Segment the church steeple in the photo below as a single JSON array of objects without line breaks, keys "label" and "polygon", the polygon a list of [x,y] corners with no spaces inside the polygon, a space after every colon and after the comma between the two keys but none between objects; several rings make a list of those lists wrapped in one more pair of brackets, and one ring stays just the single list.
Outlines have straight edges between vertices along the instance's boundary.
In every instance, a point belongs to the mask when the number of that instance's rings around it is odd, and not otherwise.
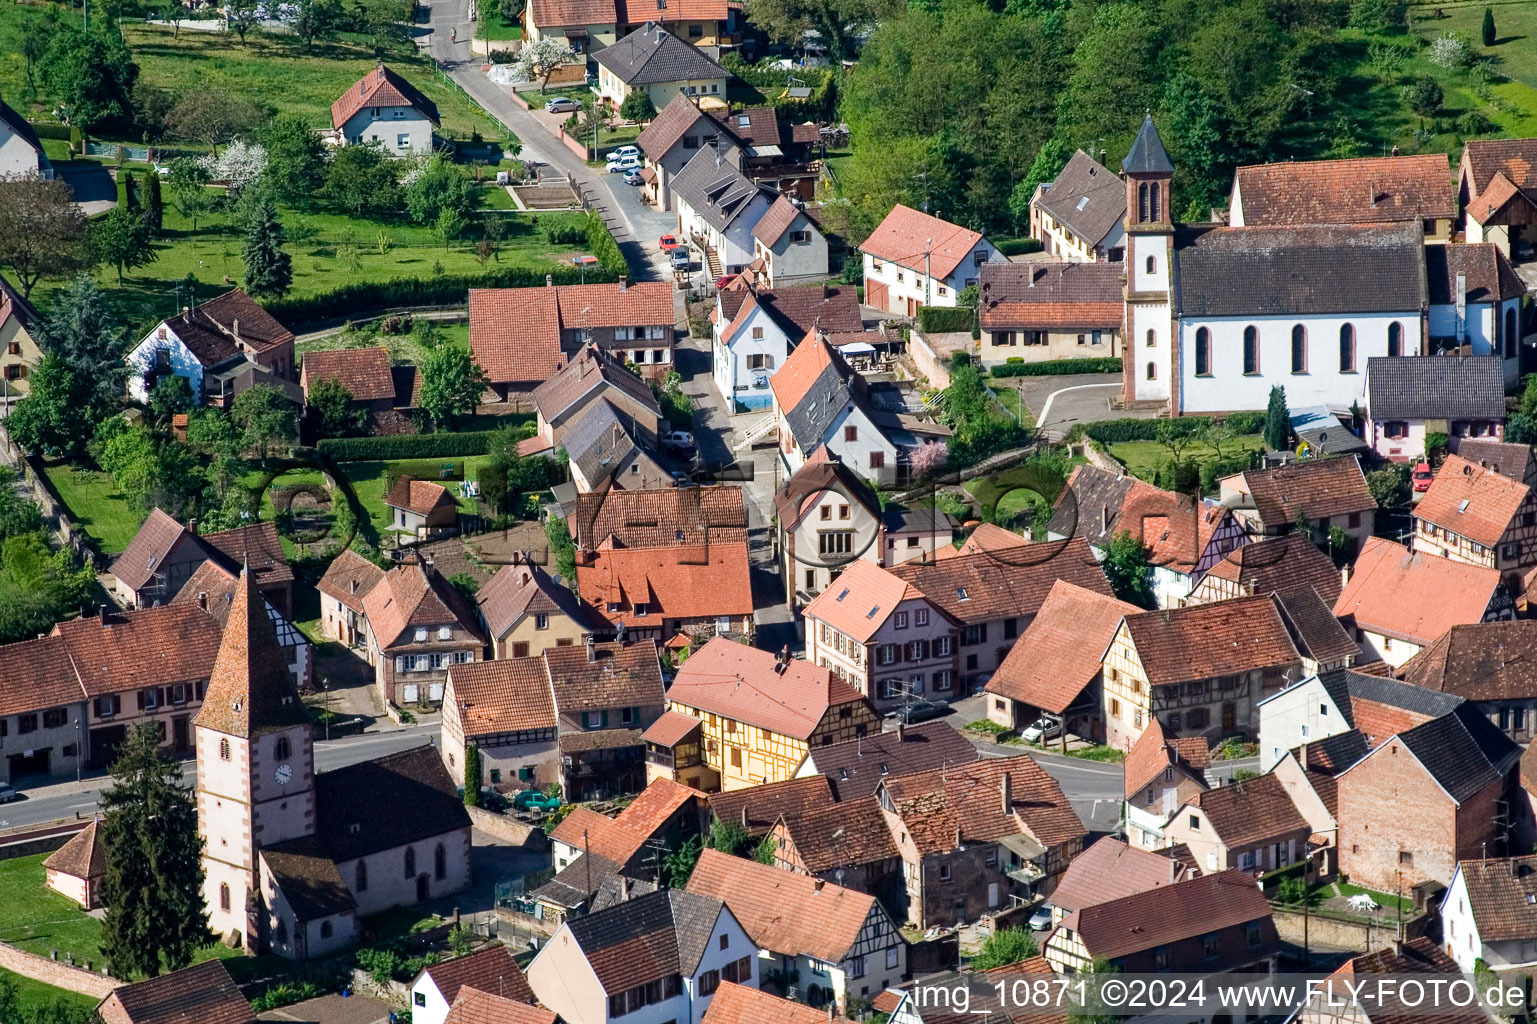
[{"label": "church steeple", "polygon": [[1174,169],[1149,112],[1146,116],[1131,149],[1122,162],[1122,171],[1130,175],[1172,176]]},{"label": "church steeple", "polygon": [[1174,169],[1151,117],[1148,113],[1132,146],[1121,164],[1127,187],[1126,230],[1167,230],[1173,227],[1170,210],[1171,196],[1171,181]]},{"label": "church steeple", "polygon": [[239,578],[201,710],[194,725],[235,737],[250,738],[272,731],[291,728],[309,721],[284,657],[264,599],[248,566],[243,567]]}]

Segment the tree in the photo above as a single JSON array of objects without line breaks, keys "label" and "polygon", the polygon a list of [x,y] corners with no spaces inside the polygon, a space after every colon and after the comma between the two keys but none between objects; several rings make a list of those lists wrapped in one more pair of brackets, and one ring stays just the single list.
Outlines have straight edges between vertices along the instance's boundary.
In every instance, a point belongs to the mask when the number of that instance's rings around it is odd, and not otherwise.
[{"label": "tree", "polygon": [[96,462],[111,478],[116,487],[132,505],[142,512],[149,510],[148,494],[160,471],[160,462],[154,441],[147,430],[127,425],[121,417],[115,417],[101,424],[91,448],[92,455]]},{"label": "tree", "polygon": [[875,0],[750,0],[747,15],[752,24],[762,27],[778,40],[801,42],[804,29],[818,30],[829,46],[829,57],[836,58],[853,57],[855,49],[853,36],[854,26],[871,24],[899,16],[907,5]]},{"label": "tree", "polygon": [[512,25],[519,23],[527,0],[499,0],[498,9],[501,18],[504,24]]},{"label": "tree", "polygon": [[225,0],[223,10],[227,28],[235,31],[239,36],[241,44],[245,46],[247,31],[261,22],[264,12],[264,8],[261,0]]},{"label": "tree", "polygon": [[192,88],[182,93],[166,116],[166,132],[173,138],[202,143],[215,151],[230,140],[253,129],[264,120],[263,112],[254,104],[216,88]]},{"label": "tree", "polygon": [[189,966],[194,953],[211,942],[203,896],[202,841],[197,830],[197,813],[190,789],[184,784],[181,763],[161,751],[157,726],[146,722],[130,732],[112,769],[113,784],[99,798],[105,814],[100,827],[102,843],[110,852],[102,893],[107,910],[102,929],[101,949],[113,974],[120,978],[157,975]]},{"label": "tree", "polygon": [[774,867],[777,863],[778,841],[774,835],[770,834],[764,836],[752,850],[752,859],[759,863]]},{"label": "tree", "polygon": [[531,43],[525,40],[523,47],[519,50],[512,64],[514,71],[527,80],[540,79],[541,90],[547,88],[549,78],[556,68],[574,61],[576,56],[564,38],[551,35],[544,35]]},{"label": "tree", "polygon": [[631,92],[625,99],[620,107],[620,114],[624,119],[635,122],[648,121],[655,118],[657,113],[648,93],[644,90]]},{"label": "tree", "polygon": [[49,9],[44,25],[22,32],[18,49],[25,62],[24,74],[26,78],[28,93],[35,97],[37,93],[36,68],[47,52],[50,40],[59,28],[53,9]]},{"label": "tree", "polygon": [[124,199],[123,204],[126,209],[137,211],[139,207],[139,201],[137,193],[137,182],[134,176],[127,174],[124,178]]},{"label": "tree", "polygon": [[29,392],[16,403],[5,420],[5,427],[12,440],[24,451],[49,457],[76,454],[84,448],[85,439],[79,431],[79,412],[74,402],[80,389],[74,374],[62,360],[50,353],[46,353],[29,375]]},{"label": "tree", "polygon": [[442,343],[429,351],[420,368],[422,379],[420,406],[430,419],[435,430],[443,430],[454,417],[474,410],[489,383],[486,373],[473,359],[468,349],[454,344]]},{"label": "tree", "polygon": [[1408,463],[1386,465],[1380,469],[1371,471],[1365,474],[1366,484],[1371,495],[1381,508],[1387,509],[1403,505],[1410,500]]},{"label": "tree", "polygon": [[72,25],[56,29],[39,64],[44,85],[60,100],[60,108],[67,123],[88,131],[108,122],[127,119],[131,114],[131,98],[139,69],[117,33],[87,35]]},{"label": "tree", "polygon": [[1482,39],[1484,47],[1493,47],[1498,39],[1492,7],[1486,7],[1483,14],[1482,29]]},{"label": "tree", "polygon": [[119,403],[126,371],[122,358],[126,347],[126,336],[119,324],[104,291],[89,276],[81,275],[55,302],[51,315],[38,326],[36,336],[41,349],[59,358],[74,374],[77,386],[69,398],[75,404],[74,415],[84,423],[76,423],[75,430],[87,442],[95,423],[109,414]]},{"label": "tree", "polygon": [[481,763],[481,756],[477,744],[470,743],[466,745],[464,760],[464,775],[463,800],[466,805],[473,806],[479,806],[481,797],[480,790],[482,776]]},{"label": "tree", "polygon": [[293,28],[304,42],[307,51],[311,49],[315,41],[332,38],[340,26],[345,15],[339,0],[297,0],[294,6]]},{"label": "tree", "polygon": [[283,251],[284,235],[273,204],[270,200],[262,203],[257,220],[247,234],[242,255],[246,270],[246,289],[255,295],[280,297],[287,292],[292,282],[292,261],[290,255]]},{"label": "tree", "polygon": [[1113,591],[1119,599],[1149,609],[1154,606],[1148,552],[1141,539],[1123,530],[1112,538],[1102,565]]},{"label": "tree", "polygon": [[89,265],[86,221],[67,183],[61,179],[48,180],[35,176],[0,177],[0,263],[12,270],[25,298],[41,278],[66,275]]},{"label": "tree", "polygon": [[471,181],[443,153],[435,153],[417,171],[403,190],[404,203],[407,211],[416,223],[425,225],[437,223],[443,211],[449,210],[466,220],[480,203],[480,194]]},{"label": "tree", "polygon": [[1117,1006],[1105,1004],[1100,995],[1103,980],[1120,972],[1106,957],[1095,957],[1088,972],[1090,979],[1087,988],[1082,990],[1086,996],[1085,1002],[1068,1015],[1068,1024],[1118,1024],[1125,1019]]},{"label": "tree", "polygon": [[1039,949],[1035,937],[1028,929],[1006,928],[992,933],[983,943],[977,954],[970,959],[969,966],[973,971],[983,971],[1015,964],[1038,955]]},{"label": "tree", "polygon": [[679,848],[664,855],[660,867],[658,883],[671,888],[681,889],[685,888],[702,852],[703,844],[700,836],[695,835],[682,843]]},{"label": "tree", "polygon": [[194,157],[182,157],[173,160],[169,166],[168,185],[172,200],[180,214],[191,223],[193,232],[197,232],[197,221],[208,214],[214,209],[214,198],[206,188],[210,179],[207,169]]},{"label": "tree", "polygon": [[401,203],[401,194],[395,167],[377,143],[348,145],[337,150],[328,165],[324,190],[326,196],[358,217],[368,213],[387,213],[399,210]]},{"label": "tree", "polygon": [[347,387],[336,378],[325,378],[310,387],[306,400],[317,434],[321,437],[342,437],[362,434],[366,429],[368,421],[368,410],[354,403],[353,395]]},{"label": "tree", "polygon": [[440,211],[435,224],[435,231],[443,241],[445,250],[449,249],[451,241],[459,237],[467,226],[465,217],[453,209],[446,207]]},{"label": "tree", "polygon": [[1269,396],[1263,431],[1263,438],[1267,447],[1274,451],[1280,451],[1288,449],[1290,434],[1290,420],[1283,386],[1272,386]]},{"label": "tree", "polygon": [[1178,465],[1181,461],[1182,453],[1194,443],[1195,437],[1186,423],[1162,418],[1155,423],[1155,437],[1158,443],[1169,450],[1174,463]]},{"label": "tree", "polygon": [[242,434],[242,444],[246,449],[256,448],[260,459],[265,459],[273,443],[294,440],[297,436],[295,406],[274,386],[263,384],[256,384],[237,395],[231,406],[230,419]]},{"label": "tree", "polygon": [[747,831],[740,823],[735,820],[716,818],[712,823],[708,846],[715,850],[735,856],[741,855],[752,843]]},{"label": "tree", "polygon": [[290,200],[312,199],[325,182],[326,165],[324,148],[317,133],[312,130],[304,117],[296,114],[285,114],[274,119],[260,136],[266,151],[268,176],[279,198]]},{"label": "tree", "polygon": [[163,226],[163,201],[160,177],[154,170],[146,170],[143,176],[144,183],[142,189],[144,195],[142,213],[145,222],[152,234],[159,235]]},{"label": "tree", "polygon": [[149,405],[152,420],[162,429],[167,428],[176,415],[190,412],[195,406],[188,378],[175,374],[159,378],[150,392]]},{"label": "tree", "polygon": [[1530,445],[1537,444],[1537,423],[1531,416],[1521,413],[1515,413],[1508,416],[1504,440],[1511,443]]},{"label": "tree", "polygon": [[149,228],[141,214],[125,207],[118,207],[91,224],[90,235],[92,247],[98,260],[116,268],[118,283],[123,283],[125,271],[145,266],[154,261],[155,255],[151,244]]},{"label": "tree", "polygon": [[212,180],[225,182],[228,197],[244,196],[245,192],[262,179],[267,169],[267,155],[263,146],[236,139],[231,141],[221,153],[207,155],[200,160]]},{"label": "tree", "polygon": [[1415,113],[1424,118],[1434,117],[1441,109],[1444,99],[1444,91],[1438,81],[1430,75],[1423,74],[1418,76],[1402,90],[1405,101]]}]

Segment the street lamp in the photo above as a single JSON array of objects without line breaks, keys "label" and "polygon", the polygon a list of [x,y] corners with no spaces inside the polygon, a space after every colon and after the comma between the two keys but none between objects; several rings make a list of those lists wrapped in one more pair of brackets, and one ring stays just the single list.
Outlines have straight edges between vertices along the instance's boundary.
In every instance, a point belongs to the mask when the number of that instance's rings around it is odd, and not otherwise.
[{"label": "street lamp", "polygon": [[77,784],[81,781],[82,773],[82,768],[81,764],[83,757],[83,750],[81,728],[81,720],[78,715],[74,720],[74,725],[76,733],[77,741],[75,745],[75,755],[77,771]]},{"label": "street lamp", "polygon": [[323,676],[321,680],[321,686],[323,694],[323,703],[325,714],[325,720],[326,740],[329,741],[329,732],[332,716],[329,704],[330,702],[328,681],[328,677]]}]

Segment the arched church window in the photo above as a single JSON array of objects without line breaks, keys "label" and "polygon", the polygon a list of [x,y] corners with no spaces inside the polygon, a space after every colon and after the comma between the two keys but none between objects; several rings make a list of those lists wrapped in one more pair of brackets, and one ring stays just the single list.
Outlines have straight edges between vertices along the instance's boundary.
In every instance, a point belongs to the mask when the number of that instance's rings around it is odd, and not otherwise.
[{"label": "arched church window", "polygon": [[413,877],[416,873],[416,856],[413,848],[407,847],[404,856],[404,877],[409,878]]},{"label": "arched church window", "polygon": [[1255,375],[1260,373],[1260,354],[1257,327],[1251,325],[1244,328],[1243,339],[1243,371],[1245,375]]},{"label": "arched church window", "polygon": [[1146,379],[1150,381],[1157,379],[1156,368],[1156,363],[1150,360],[1146,365]]},{"label": "arched church window", "polygon": [[443,844],[439,842],[436,846],[434,853],[434,875],[436,879],[441,880],[446,879],[446,850]]},{"label": "arched church window", "polygon": [[274,747],[274,756],[279,760],[285,760],[289,758],[291,752],[290,743],[287,737],[279,737],[276,741]]},{"label": "arched church window", "polygon": [[1197,329],[1195,340],[1195,371],[1197,376],[1211,376],[1211,338],[1209,329],[1202,327]]},{"label": "arched church window", "polygon": [[227,883],[221,883],[219,889],[219,903],[221,911],[229,911],[231,907],[231,897],[230,888]]},{"label": "arched church window", "polygon": [[360,859],[357,863],[356,872],[356,881],[355,890],[359,892],[367,891],[368,887],[368,877],[366,861]]},{"label": "arched church window", "polygon": [[1339,349],[1340,372],[1356,372],[1356,350],[1355,329],[1353,324],[1347,323],[1340,327]]},{"label": "arched church window", "polygon": [[1395,321],[1388,325],[1388,357],[1398,357],[1403,355],[1403,328],[1401,323]]},{"label": "arched church window", "polygon": [[1306,374],[1308,368],[1306,327],[1298,323],[1292,328],[1291,337],[1291,373],[1296,374]]}]

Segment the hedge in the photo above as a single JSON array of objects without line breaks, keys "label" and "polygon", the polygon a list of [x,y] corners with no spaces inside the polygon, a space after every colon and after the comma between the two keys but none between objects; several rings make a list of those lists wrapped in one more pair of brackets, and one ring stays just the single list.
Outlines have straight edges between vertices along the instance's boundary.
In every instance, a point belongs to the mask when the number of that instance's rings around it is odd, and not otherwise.
[{"label": "hedge", "polygon": [[[498,288],[543,286],[547,275],[557,284],[577,284],[583,281],[582,269],[574,266],[560,266],[548,271],[522,267],[506,267],[475,275],[445,275],[418,279],[406,278],[344,285],[328,291],[296,298],[265,303],[266,310],[280,322],[289,327],[361,313],[371,313],[396,307],[464,304],[471,288]],[[601,264],[602,269],[588,269],[585,276],[588,283],[616,280],[623,271],[611,272]]]},{"label": "hedge", "polygon": [[321,452],[339,462],[356,461],[390,461],[406,459],[457,458],[484,455],[488,452],[490,441],[497,431],[473,431],[468,432],[323,439],[317,445]]},{"label": "hedge", "polygon": [[[1189,436],[1210,427],[1215,421],[1212,416],[1188,416],[1170,420],[1152,419],[1121,419],[1092,422],[1084,425],[1083,432],[1103,445],[1131,441],[1156,441],[1159,423],[1171,423],[1182,436]],[[1224,419],[1235,435],[1259,433],[1266,418],[1264,412],[1234,412]]]},{"label": "hedge", "polygon": [[922,306],[918,312],[919,328],[926,333],[970,332],[974,326],[975,314],[971,308],[963,307]]},{"label": "hedge", "polygon": [[1004,378],[1024,376],[1039,376],[1108,373],[1120,373],[1122,369],[1121,359],[1117,357],[1079,358],[1030,363],[1022,362],[1008,362],[994,367],[989,371],[994,378]]},{"label": "hedge", "polygon": [[598,212],[594,211],[589,214],[587,229],[588,245],[603,271],[615,278],[628,274],[629,268],[626,260]]},{"label": "hedge", "polygon": [[48,122],[33,122],[32,126],[35,133],[39,138],[67,141],[72,138],[70,126],[58,123]]},{"label": "hedge", "polygon": [[994,239],[993,243],[1000,253],[1006,256],[1014,256],[1034,253],[1042,251],[1042,244],[1038,239],[1028,237],[1015,239]]}]

